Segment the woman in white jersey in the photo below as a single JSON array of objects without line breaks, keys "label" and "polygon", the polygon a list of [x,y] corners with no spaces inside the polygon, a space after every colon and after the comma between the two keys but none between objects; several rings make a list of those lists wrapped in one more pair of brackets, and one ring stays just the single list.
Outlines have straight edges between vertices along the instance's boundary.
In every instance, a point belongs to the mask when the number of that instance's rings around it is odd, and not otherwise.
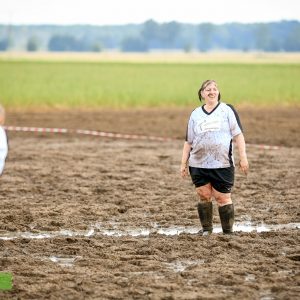
[{"label": "woman in white jersey", "polygon": [[1,175],[4,169],[5,164],[5,160],[7,156],[8,150],[8,146],[6,133],[3,127],[5,119],[5,112],[4,108],[0,105],[0,175]]},{"label": "woman in white jersey", "polygon": [[231,234],[234,220],[234,208],[231,198],[231,192],[234,182],[234,173],[233,142],[235,142],[239,153],[239,166],[242,172],[247,173],[249,168],[246,152],[244,136],[238,115],[232,106],[226,104],[220,101],[221,96],[216,83],[214,80],[206,80],[202,85],[198,93],[200,101],[204,100],[204,105],[197,108],[192,112],[188,122],[186,138],[183,149],[181,168],[181,176],[185,178],[188,174],[188,168],[193,183],[199,197],[198,212],[202,228],[201,234],[206,235],[212,233],[213,227],[212,221],[213,217],[212,197],[217,201],[222,228],[224,234]]}]

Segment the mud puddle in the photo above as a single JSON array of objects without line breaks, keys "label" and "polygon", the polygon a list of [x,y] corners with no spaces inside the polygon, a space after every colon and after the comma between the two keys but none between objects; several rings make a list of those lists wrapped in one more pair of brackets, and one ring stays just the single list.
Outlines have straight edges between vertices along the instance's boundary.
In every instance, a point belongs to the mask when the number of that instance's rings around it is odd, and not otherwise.
[{"label": "mud puddle", "polygon": [[[88,230],[84,231],[61,230],[54,232],[40,232],[36,233],[32,232],[4,232],[0,233],[0,240],[10,240],[19,238],[36,239],[46,239],[58,237],[88,237],[105,235],[103,236],[122,237],[126,236],[137,237],[147,237],[151,234],[156,234],[169,236],[173,236],[181,234],[196,234],[200,231],[200,226],[175,226],[163,228],[156,225],[152,228],[125,228],[115,224],[114,223],[113,228],[105,228],[104,224],[98,223],[91,226]],[[288,229],[300,229],[300,223],[278,224],[269,225],[265,224],[252,225],[249,221],[248,223],[236,223],[233,228],[234,232],[259,232],[282,231]],[[221,233],[223,229],[219,226],[217,226],[213,229],[213,233]]]}]

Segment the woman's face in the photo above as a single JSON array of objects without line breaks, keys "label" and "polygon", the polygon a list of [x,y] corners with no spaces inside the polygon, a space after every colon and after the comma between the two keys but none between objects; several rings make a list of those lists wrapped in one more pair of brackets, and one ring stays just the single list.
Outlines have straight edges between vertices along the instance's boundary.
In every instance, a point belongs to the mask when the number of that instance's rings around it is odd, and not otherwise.
[{"label": "woman's face", "polygon": [[219,91],[217,86],[215,82],[211,82],[213,83],[208,84],[201,93],[202,96],[205,101],[218,101]]}]

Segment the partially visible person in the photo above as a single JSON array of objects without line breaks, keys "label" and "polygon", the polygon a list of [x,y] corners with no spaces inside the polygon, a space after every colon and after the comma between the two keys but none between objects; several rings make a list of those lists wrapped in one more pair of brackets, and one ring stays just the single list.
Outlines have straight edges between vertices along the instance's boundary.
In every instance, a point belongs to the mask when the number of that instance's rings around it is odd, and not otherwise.
[{"label": "partially visible person", "polygon": [[213,232],[213,208],[212,199],[214,198],[217,202],[223,233],[228,234],[232,233],[234,220],[234,208],[231,197],[231,190],[234,184],[234,177],[235,167],[233,153],[233,141],[235,142],[239,153],[239,166],[242,172],[247,174],[249,167],[246,152],[245,141],[239,117],[237,113],[231,105],[221,102],[221,96],[217,84],[214,80],[206,80],[201,86],[198,92],[200,101],[204,100],[204,104],[193,111],[189,119],[187,128],[186,139],[183,148],[181,167],[181,175],[184,179],[188,174],[188,168],[194,186],[199,197],[198,210],[199,217],[202,227],[201,235],[207,235]]},{"label": "partially visible person", "polygon": [[0,105],[0,175],[2,175],[5,166],[5,162],[8,152],[8,145],[7,136],[5,131],[3,127],[5,122],[5,112],[4,108]]}]

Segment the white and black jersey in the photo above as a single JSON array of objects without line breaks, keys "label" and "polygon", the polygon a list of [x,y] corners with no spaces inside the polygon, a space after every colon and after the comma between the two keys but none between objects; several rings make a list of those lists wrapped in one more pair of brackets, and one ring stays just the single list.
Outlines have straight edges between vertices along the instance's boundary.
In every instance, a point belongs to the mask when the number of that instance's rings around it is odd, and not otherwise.
[{"label": "white and black jersey", "polygon": [[223,168],[234,166],[232,138],[236,136],[242,132],[242,127],[237,113],[232,106],[221,102],[220,101],[213,111],[208,113],[203,106],[196,108],[191,114],[187,127],[186,140],[191,146],[191,150],[189,160],[189,166],[191,167],[212,169]]},{"label": "white and black jersey", "polygon": [[2,174],[5,164],[5,160],[7,156],[8,150],[8,145],[7,136],[5,131],[0,125],[0,175]]}]

